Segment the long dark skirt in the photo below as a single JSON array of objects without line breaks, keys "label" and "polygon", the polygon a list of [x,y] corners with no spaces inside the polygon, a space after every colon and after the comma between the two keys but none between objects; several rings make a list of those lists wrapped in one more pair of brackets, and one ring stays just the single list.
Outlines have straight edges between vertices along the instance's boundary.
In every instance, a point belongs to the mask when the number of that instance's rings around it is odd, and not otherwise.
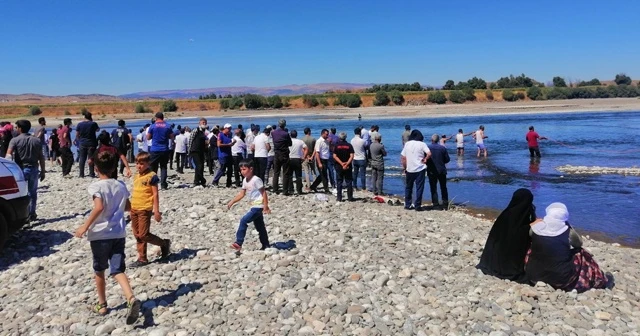
[{"label": "long dark skirt", "polygon": [[[561,289],[567,291],[571,291],[575,289],[580,293],[593,289],[603,289],[607,287],[608,279],[590,253],[583,248],[573,256],[574,276],[566,284],[559,286],[552,286],[557,289]],[[527,262],[532,249],[529,249],[525,258],[525,265]]]}]

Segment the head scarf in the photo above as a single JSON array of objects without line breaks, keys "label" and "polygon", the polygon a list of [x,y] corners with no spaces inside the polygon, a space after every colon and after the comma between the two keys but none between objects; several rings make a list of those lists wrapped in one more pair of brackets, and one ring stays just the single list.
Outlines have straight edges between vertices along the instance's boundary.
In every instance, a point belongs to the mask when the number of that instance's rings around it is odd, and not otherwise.
[{"label": "head scarf", "polygon": [[569,214],[567,208],[564,204],[556,202],[549,205],[546,209],[546,214],[542,222],[537,223],[531,227],[532,231],[539,236],[555,237],[565,232],[570,227],[566,224],[569,218]]},{"label": "head scarf", "polygon": [[481,257],[480,262],[477,266],[485,274],[495,276],[502,279],[506,279],[519,282],[526,282],[526,278],[524,272],[524,259],[531,242],[529,234],[530,223],[535,219],[535,208],[533,204],[533,194],[527,189],[522,188],[515,191],[511,200],[507,207],[497,218],[492,227],[488,237]]}]

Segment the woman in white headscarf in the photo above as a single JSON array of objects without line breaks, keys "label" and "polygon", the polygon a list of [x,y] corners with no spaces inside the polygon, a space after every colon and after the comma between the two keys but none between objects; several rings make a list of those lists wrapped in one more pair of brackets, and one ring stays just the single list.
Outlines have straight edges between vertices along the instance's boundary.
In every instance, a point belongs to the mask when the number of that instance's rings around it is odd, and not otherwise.
[{"label": "woman in white headscarf", "polygon": [[555,288],[570,291],[575,289],[579,292],[583,292],[593,288],[612,288],[614,283],[612,274],[602,272],[590,253],[582,248],[582,242],[579,235],[568,223],[569,214],[565,205],[561,203],[553,203],[546,208],[546,217],[531,224],[531,248],[526,263],[525,270],[528,280],[534,283],[540,281],[548,284]]}]

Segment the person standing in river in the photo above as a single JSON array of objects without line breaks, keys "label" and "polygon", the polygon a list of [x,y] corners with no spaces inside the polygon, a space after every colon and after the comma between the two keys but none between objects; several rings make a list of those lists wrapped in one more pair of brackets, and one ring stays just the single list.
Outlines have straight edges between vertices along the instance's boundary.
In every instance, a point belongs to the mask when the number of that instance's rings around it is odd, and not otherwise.
[{"label": "person standing in river", "polygon": [[534,126],[529,126],[529,130],[525,138],[528,144],[528,148],[530,153],[530,157],[533,158],[535,153],[536,158],[537,157],[541,157],[540,151],[539,149],[538,140],[545,140],[548,138],[540,136],[534,129]]},{"label": "person standing in river", "polygon": [[484,139],[488,138],[489,137],[485,135],[484,130],[484,126],[480,125],[478,130],[472,135],[475,139],[477,147],[477,157],[480,157],[482,152],[483,153],[485,158],[487,157],[487,149],[485,144],[484,143]]},{"label": "person standing in river", "polygon": [[403,146],[409,141],[409,137],[411,133],[411,128],[409,124],[405,125],[405,130],[402,134],[401,139],[402,137],[402,142]]}]

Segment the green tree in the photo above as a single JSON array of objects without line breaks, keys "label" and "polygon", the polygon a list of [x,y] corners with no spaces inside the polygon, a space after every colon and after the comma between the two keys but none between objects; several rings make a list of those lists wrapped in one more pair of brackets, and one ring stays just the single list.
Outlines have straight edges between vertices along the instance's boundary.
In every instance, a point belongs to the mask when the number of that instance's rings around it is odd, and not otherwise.
[{"label": "green tree", "polygon": [[322,97],[317,99],[320,106],[324,107],[329,106],[329,100],[328,102],[327,98]]},{"label": "green tree", "polygon": [[390,99],[387,93],[383,91],[380,91],[376,93],[373,103],[376,106],[385,106],[389,104],[390,103]]},{"label": "green tree", "polygon": [[[474,101],[478,98],[475,95],[475,90],[471,87],[467,87],[463,89],[462,90],[462,91],[465,97],[465,100],[470,101]],[[486,86],[485,87],[486,89]]]},{"label": "green tree", "polygon": [[136,114],[145,113],[147,111],[145,107],[142,103],[139,103],[135,105],[134,111]]},{"label": "green tree", "polygon": [[357,94],[341,94],[336,98],[336,102],[333,104],[347,107],[352,108],[360,107],[362,103],[361,97]]},{"label": "green tree", "polygon": [[427,100],[428,102],[438,104],[445,104],[447,100],[446,96],[445,95],[442,91],[434,91],[429,94]]},{"label": "green tree", "polygon": [[460,90],[452,90],[449,95],[449,101],[458,104],[464,103],[466,100],[465,94]]},{"label": "green tree", "polygon": [[544,95],[541,88],[537,86],[533,86],[529,88],[528,88],[526,92],[527,97],[532,100],[542,100],[544,99]]},{"label": "green tree", "polygon": [[599,79],[595,78],[589,81],[582,81],[577,84],[578,87],[589,86],[600,86],[602,85]]},{"label": "green tree", "polygon": [[499,89],[498,85],[496,84],[498,83],[492,83],[489,85],[489,89],[494,90]]},{"label": "green tree", "polygon": [[491,101],[494,100],[494,98],[493,91],[489,89],[485,91],[485,95],[488,101],[489,100]]},{"label": "green tree", "polygon": [[518,96],[510,89],[506,89],[502,91],[502,94],[503,100],[508,101],[512,101],[510,102],[516,101],[518,100]]},{"label": "green tree", "polygon": [[470,87],[474,89],[483,90],[487,88],[487,84],[485,80],[484,80],[480,78],[474,77],[470,79],[467,82]]},{"label": "green tree", "polygon": [[452,80],[447,80],[445,84],[442,88],[444,90],[453,90],[455,86],[455,82]]},{"label": "green tree", "polygon": [[282,100],[280,96],[279,95],[275,95],[267,98],[267,101],[270,107],[272,108],[279,109],[283,107],[284,105]]},{"label": "green tree", "polygon": [[315,107],[319,105],[319,103],[316,97],[311,95],[306,95],[306,94],[302,96],[302,98],[303,104],[308,108]]},{"label": "green tree", "polygon": [[39,106],[31,106],[29,109],[29,114],[33,116],[38,115],[39,115],[43,112],[42,111]]},{"label": "green tree", "polygon": [[615,75],[615,83],[618,85],[629,85],[632,83],[632,79],[630,77],[623,73],[622,73]]},{"label": "green tree", "polygon": [[174,112],[178,110],[178,108],[177,104],[171,99],[167,100],[165,100],[162,104],[161,111],[164,112]]},{"label": "green tree", "polygon": [[391,100],[392,101],[394,105],[400,105],[404,104],[405,99],[400,91],[395,90],[390,92]]},{"label": "green tree", "polygon": [[230,99],[228,98],[224,98],[220,100],[220,109],[225,109],[223,110],[229,109],[230,103]]},{"label": "green tree", "polygon": [[243,99],[237,95],[229,100],[229,109],[240,109],[243,105]]},{"label": "green tree", "polygon": [[567,87],[567,85],[564,78],[557,76],[555,78],[554,76],[552,80],[554,88],[555,87]]},{"label": "green tree", "polygon": [[263,96],[254,94],[245,94],[243,98],[243,103],[246,109],[257,109],[261,108],[268,103],[267,102],[266,100]]},{"label": "green tree", "polygon": [[548,91],[546,95],[548,100],[552,100],[567,99],[569,95],[569,89],[565,88],[553,87]]}]

